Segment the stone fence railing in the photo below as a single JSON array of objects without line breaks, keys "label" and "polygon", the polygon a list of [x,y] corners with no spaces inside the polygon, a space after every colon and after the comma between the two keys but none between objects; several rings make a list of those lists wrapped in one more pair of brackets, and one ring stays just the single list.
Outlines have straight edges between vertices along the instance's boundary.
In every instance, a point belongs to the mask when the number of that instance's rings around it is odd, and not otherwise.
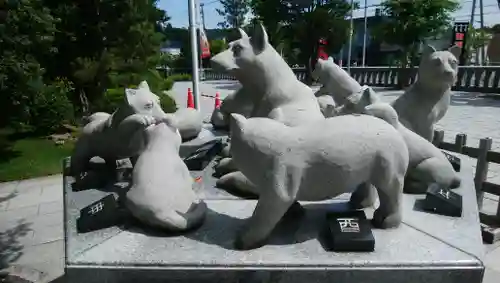
[{"label": "stone fence railing", "polygon": [[[460,91],[490,93],[500,93],[500,66],[460,66],[459,70],[457,82],[452,90]],[[398,79],[402,68],[382,66],[378,67],[351,67],[351,75],[361,84],[383,87],[396,87],[398,84]],[[211,69],[204,69],[201,78],[204,80],[235,80],[235,78],[229,75],[217,72]],[[293,68],[293,70],[299,80],[304,80],[306,73],[305,68]],[[165,72],[166,75],[181,73],[190,73],[191,71],[187,69],[170,70]],[[410,82],[413,83],[417,78],[417,72],[418,68],[411,69]]]}]

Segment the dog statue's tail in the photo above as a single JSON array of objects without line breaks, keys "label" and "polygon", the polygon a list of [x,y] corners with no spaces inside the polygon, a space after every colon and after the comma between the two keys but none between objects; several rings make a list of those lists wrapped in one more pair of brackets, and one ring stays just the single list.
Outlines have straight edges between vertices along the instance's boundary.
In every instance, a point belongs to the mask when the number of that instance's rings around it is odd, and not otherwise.
[{"label": "dog statue's tail", "polygon": [[[171,218],[172,224],[171,222],[172,227],[170,227],[172,230],[183,231],[189,230],[197,228],[202,225],[206,216],[207,210],[208,210],[207,205],[204,201],[200,200],[201,201],[197,203],[193,203],[189,209],[186,213],[182,213],[175,210],[176,216]],[[177,220],[175,224],[174,222],[175,218]]]},{"label": "dog statue's tail", "polygon": [[379,102],[374,104],[369,105],[364,108],[364,114],[370,115],[381,119],[385,121],[390,124],[397,129],[399,126],[399,121],[397,113],[393,107],[390,104],[386,103]]},{"label": "dog statue's tail", "polygon": [[107,113],[103,112],[96,112],[91,115],[82,117],[82,121],[83,125],[84,126],[95,120],[104,120],[108,119],[111,115]]}]

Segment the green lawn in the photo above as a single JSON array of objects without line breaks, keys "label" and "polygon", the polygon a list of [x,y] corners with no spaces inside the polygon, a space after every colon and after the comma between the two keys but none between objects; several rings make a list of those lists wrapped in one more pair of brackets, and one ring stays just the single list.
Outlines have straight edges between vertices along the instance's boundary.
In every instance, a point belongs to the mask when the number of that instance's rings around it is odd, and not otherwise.
[{"label": "green lawn", "polygon": [[35,137],[16,135],[7,130],[0,130],[0,182],[24,179],[50,175],[57,174],[62,172],[62,159],[70,155],[73,147],[73,142],[67,142],[63,145],[57,145],[52,141],[43,137]]}]

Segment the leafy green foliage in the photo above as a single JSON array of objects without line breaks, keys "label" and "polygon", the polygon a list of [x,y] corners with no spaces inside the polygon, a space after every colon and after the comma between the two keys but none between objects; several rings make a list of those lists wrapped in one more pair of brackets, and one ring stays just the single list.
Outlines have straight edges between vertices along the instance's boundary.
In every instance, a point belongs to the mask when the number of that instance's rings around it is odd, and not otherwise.
[{"label": "leafy green foliage", "polygon": [[451,26],[451,12],[456,11],[459,7],[459,2],[455,0],[426,0],[412,1],[386,0],[381,3],[382,12],[386,19],[378,27],[375,32],[376,37],[389,44],[400,46],[403,50],[403,61],[404,67],[412,60],[408,60],[409,55],[415,56],[419,44],[426,38],[440,34]]},{"label": "leafy green foliage", "polygon": [[470,60],[470,57],[474,51],[479,52],[479,49],[483,47],[489,43],[492,38],[493,34],[491,29],[477,29],[470,25],[468,31],[467,39],[465,47],[465,51]]},{"label": "leafy green foliage", "polygon": [[50,133],[58,130],[66,123],[72,123],[74,120],[74,115],[73,106],[67,95],[73,90],[72,84],[64,79],[58,79],[50,84],[44,86],[41,92],[35,98],[30,108],[30,122],[29,124],[32,128],[32,132],[44,134],[45,133]]},{"label": "leafy green foliage", "polygon": [[87,112],[101,104],[108,89],[114,89],[136,84],[146,79],[155,92],[171,89],[172,82],[161,77],[155,69],[161,61],[160,46],[163,41],[169,18],[164,11],[157,9],[157,0],[103,0],[78,2],[71,0],[18,0],[5,2],[6,8],[0,23],[0,105],[0,126],[15,125],[17,129],[41,132],[53,131],[61,122],[72,118],[74,112]]},{"label": "leafy green foliage", "polygon": [[328,42],[328,53],[338,53],[346,41],[348,36],[349,22],[345,19],[352,9],[348,1],[340,0],[310,1],[305,4],[300,4],[296,1],[290,0],[251,0],[251,8],[257,20],[263,23],[268,33],[271,43],[283,56],[290,64],[298,63],[305,66],[308,70],[307,75],[309,83],[311,80],[311,69],[310,62],[315,59],[319,39],[324,37]]},{"label": "leafy green foliage", "polygon": [[162,94],[159,94],[160,99],[160,103],[163,110],[167,113],[174,113],[177,109],[175,101],[172,97],[164,93],[160,93]]},{"label": "leafy green foliage", "polygon": [[181,81],[191,81],[192,79],[192,78],[191,74],[175,74],[168,77],[168,80],[171,80],[172,82]]},{"label": "leafy green foliage", "polygon": [[[102,98],[93,105],[91,113],[99,111],[111,113],[122,103],[124,102],[125,92],[125,88],[136,88],[142,80],[146,80],[152,92],[161,97],[164,96],[163,92],[171,89],[174,82],[171,77],[165,79],[155,70],[147,70],[146,72],[139,74],[128,73],[122,74],[115,73],[111,77],[112,84],[119,87],[111,88],[106,90]],[[164,103],[167,109],[175,108],[175,101],[171,101],[167,99]]]},{"label": "leafy green foliage", "polygon": [[223,16],[225,20],[217,25],[223,28],[237,28],[241,27],[245,25],[245,19],[246,15],[250,10],[249,0],[219,0],[220,4],[222,5],[222,9],[216,9],[217,13],[221,16]]},{"label": "leafy green foliage", "polygon": [[213,56],[227,49],[227,44],[224,40],[218,39],[214,40],[211,40],[210,43],[210,49],[212,56]]}]

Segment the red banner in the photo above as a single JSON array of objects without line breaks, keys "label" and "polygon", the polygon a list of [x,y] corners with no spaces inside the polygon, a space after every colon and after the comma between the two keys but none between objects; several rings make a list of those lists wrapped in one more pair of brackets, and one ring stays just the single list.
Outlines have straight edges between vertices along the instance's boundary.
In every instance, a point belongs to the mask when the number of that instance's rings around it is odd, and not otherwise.
[{"label": "red banner", "polygon": [[201,58],[206,59],[204,58],[209,58],[211,55],[209,43],[205,32],[204,29],[200,29],[200,38],[201,54]]},{"label": "red banner", "polygon": [[325,50],[326,44],[327,46],[327,41],[325,39],[321,39],[319,40],[318,51],[318,58],[320,58],[324,60],[326,60],[328,59],[328,55]]}]

